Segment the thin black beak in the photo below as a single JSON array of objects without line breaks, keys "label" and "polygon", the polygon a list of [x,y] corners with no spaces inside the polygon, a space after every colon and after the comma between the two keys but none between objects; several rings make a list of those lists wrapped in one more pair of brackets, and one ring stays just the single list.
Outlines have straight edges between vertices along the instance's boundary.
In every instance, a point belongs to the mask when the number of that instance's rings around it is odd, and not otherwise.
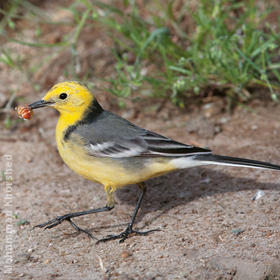
[{"label": "thin black beak", "polygon": [[29,105],[31,108],[32,109],[34,109],[44,107],[48,105],[52,104],[55,102],[51,102],[43,100],[38,100],[40,101],[37,101]]}]

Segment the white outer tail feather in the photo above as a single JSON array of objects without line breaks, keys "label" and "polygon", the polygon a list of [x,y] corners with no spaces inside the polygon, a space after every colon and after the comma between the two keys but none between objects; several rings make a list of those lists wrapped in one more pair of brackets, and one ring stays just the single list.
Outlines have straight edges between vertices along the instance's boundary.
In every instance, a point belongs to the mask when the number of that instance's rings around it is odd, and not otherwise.
[{"label": "white outer tail feather", "polygon": [[212,165],[220,165],[225,166],[242,167],[251,168],[264,169],[268,169],[268,167],[256,166],[248,164],[249,165],[245,164],[232,163],[216,161],[211,161],[196,159],[196,156],[191,156],[193,157],[188,156],[190,157],[182,157],[171,160],[171,163],[175,165],[177,169],[183,169],[197,166]]}]

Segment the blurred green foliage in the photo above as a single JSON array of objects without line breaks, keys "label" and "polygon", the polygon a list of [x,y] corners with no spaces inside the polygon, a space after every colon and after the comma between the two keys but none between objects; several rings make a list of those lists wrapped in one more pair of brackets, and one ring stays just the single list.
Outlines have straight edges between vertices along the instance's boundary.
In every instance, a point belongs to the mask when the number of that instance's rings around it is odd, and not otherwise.
[{"label": "blurred green foliage", "polygon": [[[106,29],[115,44],[112,52],[115,62],[111,77],[107,79],[109,83],[108,91],[124,99],[130,97],[134,91],[150,96],[168,97],[179,106],[184,106],[184,98],[205,93],[209,90],[216,90],[225,94],[230,98],[242,101],[252,98],[252,88],[263,87],[268,89],[273,100],[278,101],[280,82],[280,63],[279,52],[280,34],[265,20],[271,9],[265,1],[264,8],[259,8],[257,0],[238,1],[234,0],[218,0],[182,1],[162,0],[148,1],[143,5],[139,6],[135,0],[111,1],[112,4],[106,4],[102,1],[88,0],[69,1],[69,6],[65,8],[73,12],[73,31],[69,34],[64,36],[61,42],[50,44],[27,42],[6,37],[20,44],[36,47],[56,47],[56,52],[60,48],[71,47],[74,59],[78,54],[76,50],[81,32],[86,28],[99,26]],[[14,20],[18,17],[17,9],[28,11],[34,21],[42,20],[47,21],[44,11],[25,0],[21,1],[13,0],[7,9],[1,10],[3,17],[0,26],[0,32],[5,35],[5,28],[15,28]],[[19,57],[15,57],[6,50],[2,50],[0,61],[11,67],[15,67],[22,71]],[[34,32],[38,38],[41,33],[40,28],[34,26]],[[88,75],[80,79],[87,83]],[[278,29],[280,29],[280,20],[278,20]],[[49,24],[58,24],[51,21]]]}]

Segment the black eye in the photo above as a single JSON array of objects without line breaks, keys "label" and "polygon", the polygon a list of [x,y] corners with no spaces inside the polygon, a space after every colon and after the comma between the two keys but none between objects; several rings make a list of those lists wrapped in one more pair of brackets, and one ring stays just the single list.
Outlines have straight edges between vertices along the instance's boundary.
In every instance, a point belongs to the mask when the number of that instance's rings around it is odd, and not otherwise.
[{"label": "black eye", "polygon": [[65,93],[61,93],[59,96],[60,99],[66,99],[67,98],[67,94]]}]

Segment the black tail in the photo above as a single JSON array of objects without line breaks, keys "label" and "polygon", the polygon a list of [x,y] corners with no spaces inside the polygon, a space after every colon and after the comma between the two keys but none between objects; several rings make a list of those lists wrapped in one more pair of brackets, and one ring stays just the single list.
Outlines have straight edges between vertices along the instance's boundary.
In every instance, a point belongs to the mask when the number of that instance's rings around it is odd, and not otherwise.
[{"label": "black tail", "polygon": [[202,161],[206,163],[213,164],[224,165],[228,165],[245,167],[256,168],[260,168],[269,169],[280,170],[280,166],[265,162],[248,159],[242,158],[238,158],[225,156],[210,154],[203,154],[195,156],[195,160],[197,160]]}]

